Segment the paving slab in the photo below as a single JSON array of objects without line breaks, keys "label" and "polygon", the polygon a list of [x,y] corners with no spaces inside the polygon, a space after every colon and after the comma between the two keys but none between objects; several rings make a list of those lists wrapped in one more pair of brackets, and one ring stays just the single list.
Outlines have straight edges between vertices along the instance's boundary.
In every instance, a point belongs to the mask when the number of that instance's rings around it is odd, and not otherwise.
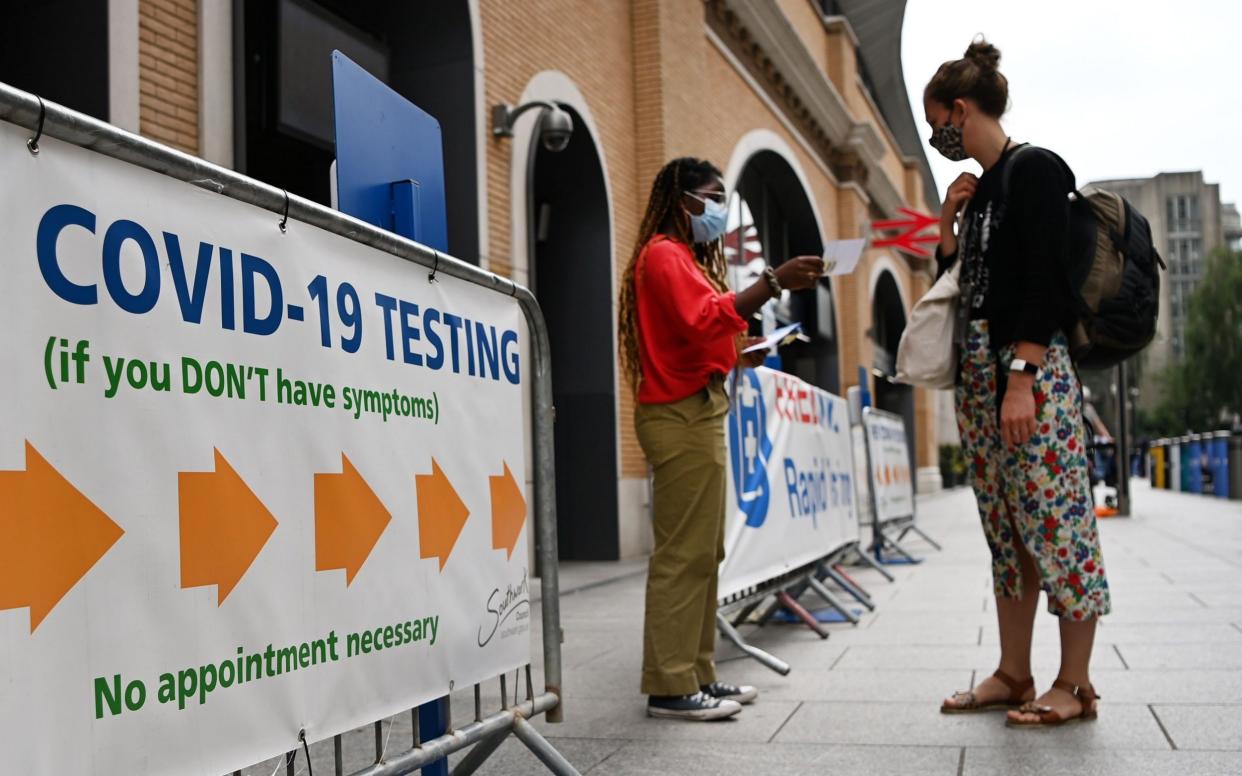
[{"label": "paving slab", "polygon": [[1227,705],[1178,705],[1161,704],[1153,706],[1153,710],[1171,739],[1179,750],[1208,750],[1242,752],[1242,708],[1235,704]]},{"label": "paving slab", "polygon": [[1242,645],[1227,643],[1192,643],[1188,644],[1128,644],[1115,647],[1128,667],[1134,669],[1231,669],[1242,670]]},{"label": "paving slab", "polygon": [[750,660],[727,663],[718,667],[719,674],[731,682],[751,684],[759,688],[763,698],[815,701],[824,699],[869,701],[881,698],[891,701],[909,701],[923,704],[938,703],[954,691],[969,689],[972,685],[972,672],[968,670],[827,670],[798,667],[787,676],[783,677]]},{"label": "paving slab", "polygon": [[646,717],[645,700],[634,691],[617,693],[613,698],[582,698],[567,701],[565,722],[554,725],[536,717],[535,724],[546,736],[556,738],[617,738],[646,741],[677,741],[766,743],[772,739],[799,706],[799,702],[773,699],[747,706],[743,713],[731,719],[708,723],[663,720]]},{"label": "paving slab", "polygon": [[934,704],[858,702],[805,702],[775,737],[777,742],[830,743],[883,746],[893,744],[929,746],[1002,747],[1012,748],[1137,749],[1171,750],[1170,745],[1147,707],[1140,705],[1111,705],[1096,723],[1071,725],[1049,730],[1011,730],[1004,726],[1004,714],[942,715]]},{"label": "paving slab", "polygon": [[1236,706],[1242,699],[1242,672],[1234,670],[1129,670],[1100,673],[1095,679],[1095,687],[1109,703],[1188,704],[1235,704],[1235,713],[1242,713],[1242,707]]},{"label": "paving slab", "polygon": [[787,774],[798,776],[866,776],[876,774],[912,774],[916,776],[956,776],[960,761],[960,749],[948,747],[868,747],[772,744],[758,745],[718,745],[630,742],[589,772],[593,776],[686,776],[690,774],[724,774],[728,773]]},{"label": "paving slab", "polygon": [[[845,670],[884,668],[892,669],[903,668],[945,669],[958,668],[974,669],[983,666],[997,666],[1001,651],[995,643],[975,646],[949,646],[937,645],[915,646],[874,646],[851,648],[835,666]],[[1042,646],[1036,645],[1032,651],[1032,662],[1036,665],[1058,665],[1060,656],[1059,647],[1051,645]],[[1093,666],[1101,668],[1124,668],[1116,652],[1107,648],[1096,648],[1092,654]]]},{"label": "paving slab", "polygon": [[[1117,623],[1111,616],[1102,619],[1096,634],[1095,646],[1142,646],[1146,645],[1212,643],[1232,643],[1242,649],[1242,631],[1227,622],[1204,622],[1191,629],[1182,625],[1153,623],[1139,624]],[[1037,623],[1035,635],[1035,643],[1048,642],[1055,643],[1059,637],[1056,622]],[[998,630],[994,622],[984,626],[983,637],[989,643],[997,643]]]},{"label": "paving slab", "polygon": [[1073,774],[1077,776],[1163,776],[1169,774],[1192,776],[1235,776],[1242,772],[1242,755],[1235,753],[1216,753],[1173,751],[1123,751],[1115,750],[1097,751],[1015,748],[969,748],[966,753],[961,776],[1047,776],[1051,774]]}]

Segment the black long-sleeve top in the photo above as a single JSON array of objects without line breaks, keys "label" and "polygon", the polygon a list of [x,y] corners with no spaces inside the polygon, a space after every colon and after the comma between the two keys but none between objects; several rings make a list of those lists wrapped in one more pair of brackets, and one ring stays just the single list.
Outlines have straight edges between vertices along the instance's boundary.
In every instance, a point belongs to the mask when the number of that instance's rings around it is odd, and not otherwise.
[{"label": "black long-sleeve top", "polygon": [[[959,240],[958,251],[966,250],[968,258],[981,253],[972,301],[972,319],[987,319],[991,349],[996,352],[1010,343],[1021,341],[1047,346],[1056,331],[1071,331],[1075,321],[1071,290],[1065,265],[1068,249],[1069,193],[1075,189],[1073,174],[1057,157],[1041,149],[1029,148],[1013,159],[1016,146],[1006,150],[995,165],[983,173],[968,209],[969,229],[973,231],[964,242]],[[938,248],[936,254],[940,273],[950,268],[958,254],[944,255]],[[1006,166],[1015,165],[1010,177],[1007,203],[1002,201],[1002,180]],[[962,267],[966,276],[970,261]]]}]

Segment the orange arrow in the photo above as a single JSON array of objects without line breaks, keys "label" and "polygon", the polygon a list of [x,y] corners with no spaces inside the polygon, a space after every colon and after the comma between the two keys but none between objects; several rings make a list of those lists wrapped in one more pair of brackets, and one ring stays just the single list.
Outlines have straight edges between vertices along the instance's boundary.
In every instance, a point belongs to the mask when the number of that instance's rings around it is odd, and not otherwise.
[{"label": "orange arrow", "polygon": [[125,532],[45,460],[27,440],[25,445],[26,471],[0,471],[0,610],[29,607],[31,634],[59,602],[115,543]]},{"label": "orange arrow", "polygon": [[316,473],[314,478],[316,541],[316,571],[345,569],[348,587],[369,555],[391,519],[391,515],[346,456],[342,453],[342,474]]},{"label": "orange arrow", "polygon": [[249,568],[277,526],[277,521],[216,448],[214,452],[215,472],[179,472],[181,587],[186,588],[211,585],[218,585],[218,606],[222,604]]},{"label": "orange arrow", "polygon": [[431,475],[415,475],[419,518],[420,557],[425,559],[437,557],[442,571],[469,515],[469,511],[433,457]]},{"label": "orange arrow", "polygon": [[526,501],[506,462],[503,462],[503,475],[489,477],[492,511],[492,540],[494,549],[505,549],[510,560],[526,518]]}]

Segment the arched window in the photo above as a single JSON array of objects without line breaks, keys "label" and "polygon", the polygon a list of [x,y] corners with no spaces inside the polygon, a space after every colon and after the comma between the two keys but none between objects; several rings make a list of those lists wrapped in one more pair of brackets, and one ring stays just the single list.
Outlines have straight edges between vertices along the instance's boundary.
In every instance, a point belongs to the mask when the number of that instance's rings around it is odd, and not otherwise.
[{"label": "arched window", "polygon": [[[765,266],[777,266],[796,255],[822,255],[824,245],[808,193],[788,161],[775,151],[758,151],[745,162],[730,201],[725,248],[731,286],[738,291],[759,279]],[[806,339],[780,348],[778,367],[832,392],[839,391],[838,354],[830,284],[825,278],[814,289],[786,294],[764,306],[759,316],[751,324],[751,334],[759,335],[789,323],[800,322]]]}]

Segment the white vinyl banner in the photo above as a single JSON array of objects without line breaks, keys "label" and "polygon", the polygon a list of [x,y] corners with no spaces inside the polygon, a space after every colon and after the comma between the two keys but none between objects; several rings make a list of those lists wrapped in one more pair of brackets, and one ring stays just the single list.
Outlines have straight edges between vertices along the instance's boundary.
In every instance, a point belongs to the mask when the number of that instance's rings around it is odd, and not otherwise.
[{"label": "white vinyl banner", "polygon": [[900,416],[866,407],[863,413],[863,423],[869,455],[871,486],[874,492],[875,520],[880,525],[893,520],[914,518],[914,494],[906,432],[903,420]]},{"label": "white vinyl banner", "polygon": [[220,774],[293,749],[301,729],[314,742],[530,662],[526,471],[521,394],[529,367],[518,357],[525,333],[515,301],[443,275],[429,284],[427,269],[293,220],[282,234],[278,215],[45,136],[37,157],[26,151],[26,131],[0,121],[0,358],[6,376],[0,385],[0,740],[5,773]]},{"label": "white vinyl banner", "polygon": [[787,374],[763,368],[741,371],[727,422],[726,436],[730,465],[725,534],[726,556],[721,566],[718,595],[722,600],[817,560],[860,538],[854,500],[854,466],[846,401]]}]

